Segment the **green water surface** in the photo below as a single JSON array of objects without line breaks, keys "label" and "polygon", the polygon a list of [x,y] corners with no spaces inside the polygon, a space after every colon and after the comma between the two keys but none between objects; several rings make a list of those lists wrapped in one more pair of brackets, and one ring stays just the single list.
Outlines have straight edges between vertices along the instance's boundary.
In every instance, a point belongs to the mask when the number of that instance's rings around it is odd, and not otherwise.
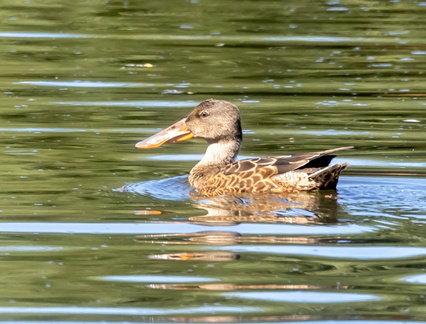
[{"label": "green water surface", "polygon": [[[0,159],[1,167],[0,212],[0,323],[138,323],[159,322],[274,323],[278,322],[343,323],[426,323],[426,141],[426,81],[425,2],[402,0],[380,1],[344,0],[313,1],[179,0],[175,1],[97,0],[56,1],[40,0],[3,0],[0,5],[0,92],[2,96],[0,115]],[[243,158],[313,151],[353,145],[356,149],[340,152],[337,161],[351,163],[335,191],[274,196],[202,198],[189,191],[185,175],[202,156],[206,146],[202,139],[168,145],[152,150],[135,150],[134,144],[187,115],[192,108],[207,98],[229,100],[240,107],[244,129]]]}]

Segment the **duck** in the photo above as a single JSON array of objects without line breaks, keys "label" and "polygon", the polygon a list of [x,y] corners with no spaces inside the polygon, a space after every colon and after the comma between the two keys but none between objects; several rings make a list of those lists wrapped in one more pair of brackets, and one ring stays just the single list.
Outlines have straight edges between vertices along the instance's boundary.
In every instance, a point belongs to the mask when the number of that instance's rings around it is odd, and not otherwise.
[{"label": "duck", "polygon": [[188,179],[189,184],[198,194],[209,197],[223,195],[249,194],[260,193],[287,193],[293,191],[304,191],[336,189],[339,177],[343,170],[347,168],[348,163],[340,163],[330,164],[331,160],[336,156],[331,153],[353,148],[353,146],[335,148],[317,152],[243,159],[237,161],[237,156],[241,147],[243,136],[240,113],[238,107],[232,103],[227,101],[214,99],[207,99],[200,103],[185,117],[163,130],[135,144],[135,148],[144,149],[156,148],[164,144],[179,142],[194,138],[202,138],[207,142],[208,146],[203,158],[191,169]]}]

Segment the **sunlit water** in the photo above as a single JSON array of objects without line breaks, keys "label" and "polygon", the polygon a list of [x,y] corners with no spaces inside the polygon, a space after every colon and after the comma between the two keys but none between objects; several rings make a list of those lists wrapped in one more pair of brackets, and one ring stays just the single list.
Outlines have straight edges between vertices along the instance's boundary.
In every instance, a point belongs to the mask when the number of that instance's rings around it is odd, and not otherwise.
[{"label": "sunlit water", "polygon": [[[0,319],[2,323],[242,322],[333,323],[426,323],[426,210],[425,77],[426,55],[424,23],[426,3],[421,1],[114,1],[4,1],[0,4],[2,53],[0,87],[3,96],[0,115],[1,203],[1,272]],[[335,191],[293,194],[279,196],[199,197],[187,184],[187,173],[201,157],[206,145],[200,140],[163,146],[154,150],[134,150],[134,144],[185,116],[198,103],[210,97],[232,101],[240,107],[245,138],[241,158],[322,150],[342,146],[356,146],[353,150],[339,152],[338,161],[351,163]]]}]

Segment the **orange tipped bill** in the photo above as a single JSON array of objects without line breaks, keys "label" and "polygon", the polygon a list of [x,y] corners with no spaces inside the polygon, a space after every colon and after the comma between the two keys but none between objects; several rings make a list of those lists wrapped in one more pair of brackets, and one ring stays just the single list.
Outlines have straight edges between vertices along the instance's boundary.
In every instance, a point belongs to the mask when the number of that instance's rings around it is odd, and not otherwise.
[{"label": "orange tipped bill", "polygon": [[183,141],[192,138],[193,136],[192,132],[186,128],[185,122],[186,118],[184,118],[179,121],[158,133],[153,135],[145,140],[136,143],[135,148],[145,148],[143,149],[151,148],[155,148],[160,146],[166,143],[171,143]]}]

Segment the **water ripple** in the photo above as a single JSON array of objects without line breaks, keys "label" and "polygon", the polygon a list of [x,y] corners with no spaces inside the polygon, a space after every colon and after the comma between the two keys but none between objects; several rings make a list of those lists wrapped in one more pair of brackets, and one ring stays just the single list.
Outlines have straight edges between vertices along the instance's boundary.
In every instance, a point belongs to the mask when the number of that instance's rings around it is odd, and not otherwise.
[{"label": "water ripple", "polygon": [[0,32],[0,37],[11,38],[92,38],[96,37],[99,38],[100,36],[87,35],[81,34],[59,33],[51,33],[29,32]]},{"label": "water ripple", "polygon": [[210,278],[191,276],[177,276],[169,275],[165,276],[159,275],[124,275],[122,276],[109,276],[101,277],[100,280],[113,281],[126,282],[161,283],[189,283],[204,282],[208,282],[219,281],[219,279],[214,278]]},{"label": "water ripple", "polygon": [[[9,223],[5,222],[1,224],[2,233],[53,233],[76,234],[161,234],[184,233],[194,233],[204,230],[211,230],[212,226],[190,224],[182,222],[158,223],[56,223],[52,222],[46,223],[26,222]],[[245,234],[278,234],[283,235],[287,234],[292,235],[329,235],[358,234],[376,231],[374,227],[353,224],[337,225],[319,225],[315,226],[303,225],[274,224],[256,223],[241,223],[230,226],[214,226],[215,230],[220,231],[229,231],[231,227],[233,231]],[[281,250],[273,252],[277,247],[273,249],[263,251],[261,247],[254,246],[245,248],[249,249],[254,248],[258,252],[284,253]],[[287,253],[287,245],[283,247]],[[232,250],[235,247],[227,247]],[[394,247],[390,251],[396,251]],[[309,248],[315,250],[314,246]],[[294,247],[288,251],[294,250]],[[296,251],[292,253],[300,253]]]},{"label": "water ripple", "polygon": [[149,86],[153,86],[153,84],[140,83],[124,82],[116,82],[94,81],[85,81],[76,80],[72,81],[26,81],[14,82],[14,84],[23,84],[39,86],[54,87],[72,87],[95,88],[101,88],[122,87],[136,87]]},{"label": "water ripple", "polygon": [[0,314],[60,314],[109,315],[154,315],[177,314],[187,314],[210,313],[220,313],[224,312],[233,313],[239,313],[261,311],[262,309],[258,307],[249,307],[239,306],[235,307],[229,306],[203,306],[199,307],[186,308],[184,307],[178,309],[156,308],[112,307],[0,307]]},{"label": "water ripple", "polygon": [[38,246],[2,246],[4,247],[0,247],[0,252],[2,253],[15,252],[45,252],[60,251],[65,249],[62,247],[58,247]]},{"label": "water ripple", "polygon": [[197,102],[190,100],[187,101],[74,101],[66,102],[62,101],[58,102],[52,102],[52,104],[57,104],[70,106],[107,106],[112,107],[116,106],[121,107],[127,106],[144,107],[194,107]]},{"label": "water ripple", "polygon": [[[215,249],[230,251],[235,252],[269,253],[287,255],[311,255],[323,257],[350,259],[366,260],[377,259],[387,259],[408,258],[426,255],[426,248],[417,247],[383,246],[364,247],[346,246],[308,246],[286,245],[275,246],[271,245],[264,245],[260,246],[252,245],[250,246],[237,246],[215,247]],[[214,249],[211,247],[205,247],[205,249]]]},{"label": "water ripple", "polygon": [[369,294],[347,293],[316,292],[305,291],[273,292],[265,292],[258,291],[254,292],[236,292],[222,293],[227,297],[234,297],[247,299],[271,301],[297,303],[338,303],[355,302],[379,300],[382,299],[375,295]]},{"label": "water ripple", "polygon": [[418,274],[420,275],[416,275],[408,276],[406,277],[401,279],[401,281],[405,281],[405,282],[421,284],[426,284],[426,274]]}]

